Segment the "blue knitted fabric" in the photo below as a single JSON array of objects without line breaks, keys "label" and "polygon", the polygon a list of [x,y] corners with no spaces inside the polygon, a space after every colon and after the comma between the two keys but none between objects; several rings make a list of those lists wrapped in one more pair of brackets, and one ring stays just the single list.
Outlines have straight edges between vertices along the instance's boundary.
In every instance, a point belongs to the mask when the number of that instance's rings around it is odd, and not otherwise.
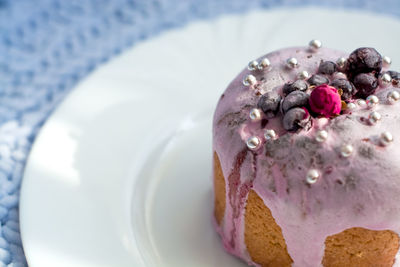
[{"label": "blue knitted fabric", "polygon": [[139,41],[155,35],[164,30],[186,24],[190,21],[209,18],[228,13],[238,13],[257,8],[270,8],[287,5],[296,6],[313,5],[339,7],[344,6],[356,9],[362,9],[390,14],[394,16],[400,16],[400,0],[341,0],[337,1],[329,0],[35,0],[0,0],[0,266],[26,266],[19,230],[18,206],[20,185],[27,156],[38,131],[52,111],[77,82],[99,65]]}]

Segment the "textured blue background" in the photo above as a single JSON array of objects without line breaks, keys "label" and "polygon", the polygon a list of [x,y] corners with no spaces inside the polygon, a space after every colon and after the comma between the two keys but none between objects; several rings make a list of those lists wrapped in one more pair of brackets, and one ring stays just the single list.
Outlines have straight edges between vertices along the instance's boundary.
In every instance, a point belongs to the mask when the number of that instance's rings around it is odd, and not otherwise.
[{"label": "textured blue background", "polygon": [[281,6],[296,6],[315,5],[368,10],[400,17],[400,0],[394,0],[218,0],[52,0],[0,0],[0,266],[26,266],[19,231],[18,204],[20,187],[25,161],[38,130],[52,111],[76,83],[100,64],[141,40],[151,37],[164,30],[183,25],[190,21],[209,18],[228,13],[238,13],[257,8],[271,8]]}]

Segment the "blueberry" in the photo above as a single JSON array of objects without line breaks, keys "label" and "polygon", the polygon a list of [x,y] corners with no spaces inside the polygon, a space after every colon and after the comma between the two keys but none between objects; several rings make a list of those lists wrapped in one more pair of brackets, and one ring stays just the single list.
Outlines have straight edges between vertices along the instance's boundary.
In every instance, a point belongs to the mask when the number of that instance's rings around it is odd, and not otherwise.
[{"label": "blueberry", "polygon": [[275,116],[278,111],[280,103],[282,97],[274,91],[273,92],[269,92],[261,96],[261,97],[258,102],[257,106],[266,114],[268,118],[271,118]]},{"label": "blueberry", "polygon": [[348,59],[347,71],[351,77],[355,77],[355,76],[360,73],[376,72],[378,75],[382,68],[382,56],[373,48],[362,47],[357,49],[351,53]]},{"label": "blueberry", "polygon": [[392,79],[396,80],[400,80],[400,73],[395,71],[389,71],[387,72],[391,77]]},{"label": "blueberry", "polygon": [[357,93],[357,89],[355,87],[351,82],[346,79],[342,78],[338,78],[340,79],[335,79],[330,85],[334,87],[339,90],[340,88],[343,92],[343,95],[342,93],[341,97],[343,100],[348,100]]},{"label": "blueberry", "polygon": [[323,84],[329,84],[329,79],[326,77],[322,75],[316,74],[312,75],[308,80],[308,82],[310,85],[314,85],[317,86]]},{"label": "blueberry", "polygon": [[353,81],[354,86],[357,88],[358,92],[357,94],[361,97],[366,97],[374,93],[375,90],[378,86],[378,80],[373,73],[363,73],[356,75]]},{"label": "blueberry", "polygon": [[296,107],[306,106],[308,103],[309,96],[307,93],[300,91],[293,91],[285,97],[282,103],[282,112],[285,113],[290,109]]},{"label": "blueberry", "polygon": [[318,73],[329,75],[331,75],[335,72],[336,72],[337,67],[336,63],[335,63],[331,61],[325,61],[321,63],[318,70]]},{"label": "blueberry", "polygon": [[285,115],[283,119],[283,127],[288,131],[296,131],[299,129],[304,128],[308,128],[311,124],[311,117],[308,111],[304,108],[300,108],[296,107],[297,108],[290,109]]},{"label": "blueberry", "polygon": [[308,87],[307,83],[303,80],[298,80],[292,83],[286,83],[283,87],[283,94],[286,95],[287,95],[292,92],[297,90],[301,91],[305,91],[309,88]]}]

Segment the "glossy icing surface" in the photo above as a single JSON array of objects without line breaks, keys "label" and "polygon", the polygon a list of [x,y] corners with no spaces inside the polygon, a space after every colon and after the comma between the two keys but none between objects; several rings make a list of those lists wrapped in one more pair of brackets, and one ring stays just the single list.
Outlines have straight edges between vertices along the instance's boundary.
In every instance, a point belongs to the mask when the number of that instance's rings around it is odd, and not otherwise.
[{"label": "glossy icing surface", "polygon": [[[361,227],[373,230],[391,230],[400,234],[400,152],[399,148],[400,122],[400,103],[390,104],[387,97],[388,93],[397,89],[392,84],[388,85],[381,83],[375,93],[380,101],[376,107],[370,108],[357,105],[353,111],[329,119],[313,117],[311,128],[289,133],[282,127],[282,114],[259,121],[252,121],[249,117],[250,110],[256,107],[260,96],[270,91],[276,91],[281,94],[284,83],[297,80],[300,71],[306,71],[312,75],[316,73],[321,61],[335,61],[341,57],[348,57],[348,53],[322,48],[311,52],[307,46],[280,50],[266,55],[272,64],[268,69],[252,71],[245,69],[231,83],[221,97],[214,115],[213,128],[213,149],[218,154],[227,186],[227,203],[224,220],[216,230],[221,234],[225,247],[229,252],[242,258],[251,264],[255,264],[247,254],[243,236],[244,209],[249,188],[255,190],[270,210],[276,222],[281,228],[290,255],[296,267],[321,266],[324,250],[324,244],[326,237],[353,227]],[[258,149],[250,150],[245,144],[250,136],[258,136],[263,144]],[[394,140],[388,146],[383,146],[380,141],[380,135],[386,131],[392,133]],[[311,169],[318,170],[319,178],[315,184],[306,183],[307,172]],[[248,73],[254,75],[258,82],[256,86],[246,86],[241,82]],[[368,121],[368,117],[374,110],[381,114],[382,119],[372,126]],[[329,136],[325,142],[317,142],[315,137],[318,130],[325,130]],[[264,133],[266,129],[273,129],[279,137],[274,140],[265,140]],[[347,158],[341,155],[342,145],[351,145],[354,151]],[[296,57],[300,65],[296,68],[288,68],[285,61],[291,57]],[[331,80],[346,75],[339,73],[326,76]]]}]

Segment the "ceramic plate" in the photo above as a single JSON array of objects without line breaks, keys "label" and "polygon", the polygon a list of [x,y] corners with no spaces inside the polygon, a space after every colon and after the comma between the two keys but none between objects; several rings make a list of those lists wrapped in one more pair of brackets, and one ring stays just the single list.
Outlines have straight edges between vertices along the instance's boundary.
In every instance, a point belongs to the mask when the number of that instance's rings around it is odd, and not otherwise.
[{"label": "ceramic plate", "polygon": [[64,101],[45,124],[34,145],[27,164],[21,192],[20,220],[23,243],[29,265],[33,267],[92,266],[243,266],[243,263],[225,253],[212,227],[211,124],[213,110],[221,93],[230,81],[250,60],[273,50],[288,46],[307,45],[310,38],[322,39],[325,46],[351,51],[360,46],[374,46],[394,60],[393,68],[400,69],[398,47],[400,40],[400,22],[388,16],[310,8],[305,9],[280,9],[254,12],[242,15],[226,16],[214,20],[194,23],[184,28],[170,31],[136,46],[99,68],[83,81]]}]

